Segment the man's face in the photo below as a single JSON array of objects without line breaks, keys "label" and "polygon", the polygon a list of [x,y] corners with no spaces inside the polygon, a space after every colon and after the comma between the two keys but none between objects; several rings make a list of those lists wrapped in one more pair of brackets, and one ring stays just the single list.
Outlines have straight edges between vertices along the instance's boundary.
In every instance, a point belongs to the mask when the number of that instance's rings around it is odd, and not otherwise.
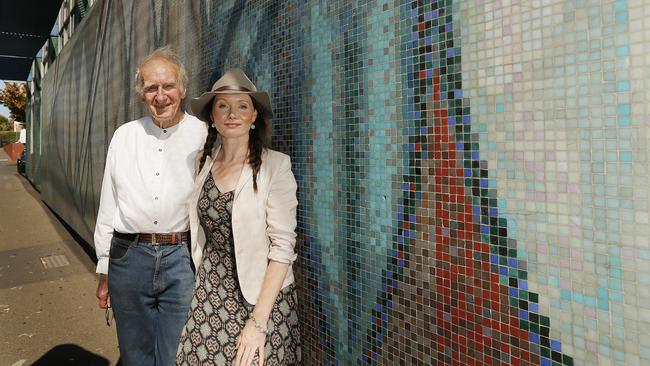
[{"label": "man's face", "polygon": [[157,125],[162,128],[170,126],[180,121],[183,116],[183,112],[181,108],[181,102],[186,97],[186,92],[178,82],[178,71],[175,65],[163,59],[153,59],[142,66],[140,71],[144,81],[142,98],[154,120]]}]

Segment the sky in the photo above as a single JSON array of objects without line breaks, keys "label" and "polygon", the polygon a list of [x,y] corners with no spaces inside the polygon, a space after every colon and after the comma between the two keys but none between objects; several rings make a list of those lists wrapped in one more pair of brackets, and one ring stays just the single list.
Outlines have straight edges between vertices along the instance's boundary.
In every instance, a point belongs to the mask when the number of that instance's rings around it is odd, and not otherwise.
[{"label": "sky", "polygon": [[[10,113],[7,107],[2,104],[0,104],[0,115],[2,115],[8,118]],[[3,81],[1,79],[0,81],[0,89],[4,89],[5,85]]]}]

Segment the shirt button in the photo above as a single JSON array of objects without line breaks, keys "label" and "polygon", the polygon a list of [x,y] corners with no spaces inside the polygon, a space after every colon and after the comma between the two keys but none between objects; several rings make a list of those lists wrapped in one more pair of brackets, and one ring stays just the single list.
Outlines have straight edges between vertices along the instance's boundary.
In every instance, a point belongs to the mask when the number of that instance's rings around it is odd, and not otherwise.
[{"label": "shirt button", "polygon": [[166,128],[165,130],[163,130],[164,133],[168,133],[167,132]]},{"label": "shirt button", "polygon": [[156,225],[157,225],[158,221],[156,221],[152,222]]},{"label": "shirt button", "polygon": [[160,173],[158,172],[156,172],[156,176],[159,176]]},{"label": "shirt button", "polygon": [[162,148],[159,148],[158,151],[161,152],[162,152]]},{"label": "shirt button", "polygon": [[158,200],[158,197],[155,197],[155,200]]}]

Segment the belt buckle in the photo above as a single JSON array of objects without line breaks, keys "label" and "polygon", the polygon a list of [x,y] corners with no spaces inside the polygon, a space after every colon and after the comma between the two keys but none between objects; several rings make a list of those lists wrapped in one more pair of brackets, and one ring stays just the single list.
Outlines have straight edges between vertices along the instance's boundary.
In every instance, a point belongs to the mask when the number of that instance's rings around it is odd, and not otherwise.
[{"label": "belt buckle", "polygon": [[151,245],[154,246],[159,246],[159,242],[158,244],[156,237],[156,233],[152,233],[152,241]]}]

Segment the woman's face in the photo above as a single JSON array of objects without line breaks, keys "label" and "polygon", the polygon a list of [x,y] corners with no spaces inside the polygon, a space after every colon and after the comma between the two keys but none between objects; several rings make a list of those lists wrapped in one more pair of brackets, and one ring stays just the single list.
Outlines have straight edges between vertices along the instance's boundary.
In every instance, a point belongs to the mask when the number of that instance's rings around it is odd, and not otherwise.
[{"label": "woman's face", "polygon": [[257,112],[254,107],[251,97],[246,94],[220,94],[215,97],[211,115],[215,127],[223,138],[234,138],[247,136],[251,127],[257,116]]}]

